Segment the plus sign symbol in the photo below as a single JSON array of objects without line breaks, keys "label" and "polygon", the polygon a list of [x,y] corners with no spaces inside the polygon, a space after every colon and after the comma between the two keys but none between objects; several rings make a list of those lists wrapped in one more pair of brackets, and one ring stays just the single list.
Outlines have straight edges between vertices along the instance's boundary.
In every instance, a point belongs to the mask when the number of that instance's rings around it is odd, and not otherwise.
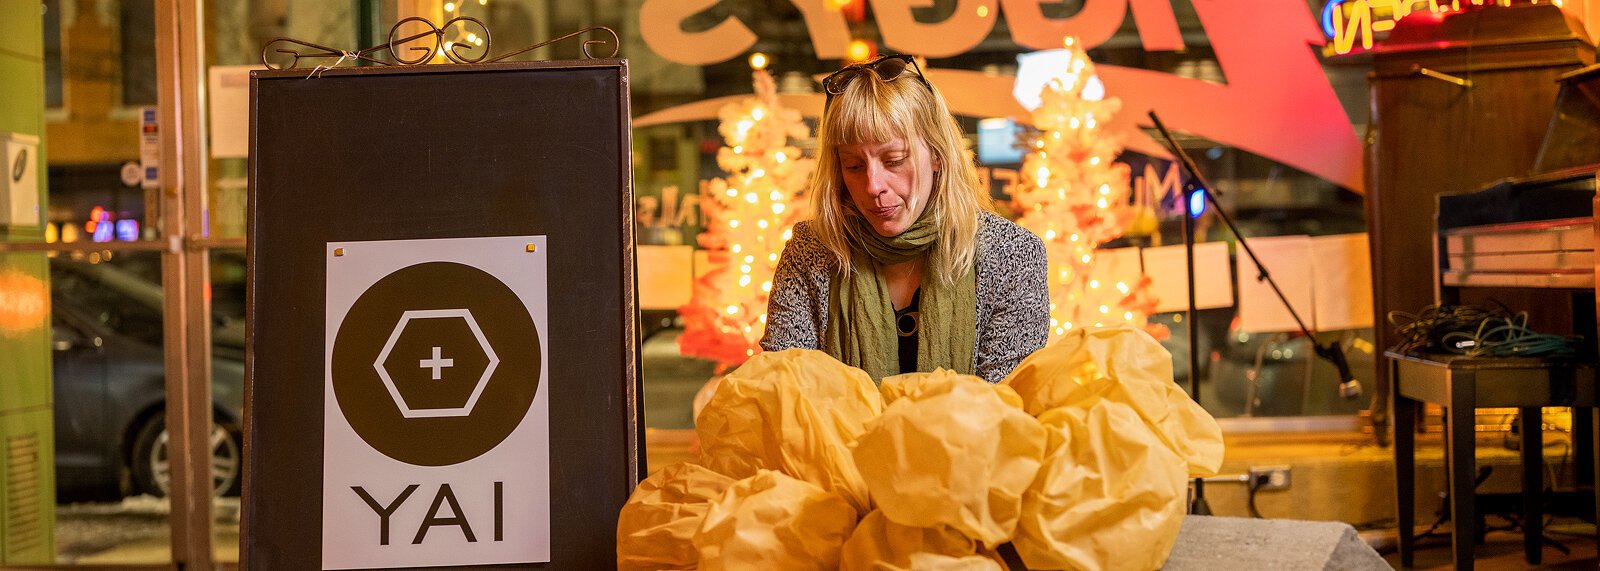
[{"label": "plus sign symbol", "polygon": [[454,359],[442,359],[440,353],[440,347],[436,346],[433,349],[433,355],[431,359],[427,359],[420,361],[419,366],[432,369],[432,374],[431,378],[434,380],[440,380],[441,376],[441,368],[454,367]]},{"label": "plus sign symbol", "polygon": [[361,439],[391,458],[416,465],[439,466],[462,463],[493,449],[519,425],[529,409],[538,386],[540,363],[538,332],[526,307],[510,288],[490,274],[472,266],[450,262],[429,262],[401,268],[378,280],[355,301],[337,331],[330,374],[340,410]]}]

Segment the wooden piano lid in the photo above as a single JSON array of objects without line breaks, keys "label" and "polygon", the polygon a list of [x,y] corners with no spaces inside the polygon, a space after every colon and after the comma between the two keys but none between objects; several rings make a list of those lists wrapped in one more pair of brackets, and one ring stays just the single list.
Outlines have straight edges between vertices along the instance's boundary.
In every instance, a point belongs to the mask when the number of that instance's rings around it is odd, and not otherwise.
[{"label": "wooden piano lid", "polygon": [[1600,64],[1593,64],[1560,76],[1561,88],[1556,100],[1555,111],[1552,115],[1534,165],[1533,172],[1544,173],[1579,167],[1593,168],[1600,160]]}]

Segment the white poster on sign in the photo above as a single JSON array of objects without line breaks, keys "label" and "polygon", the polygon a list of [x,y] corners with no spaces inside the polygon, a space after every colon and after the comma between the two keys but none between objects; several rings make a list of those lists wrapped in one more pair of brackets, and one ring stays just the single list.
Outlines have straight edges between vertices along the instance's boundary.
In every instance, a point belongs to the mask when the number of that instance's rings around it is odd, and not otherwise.
[{"label": "white poster on sign", "polygon": [[1239,298],[1238,316],[1240,332],[1271,332],[1300,331],[1300,326],[1293,317],[1297,314],[1306,327],[1314,331],[1319,327],[1313,317],[1313,252],[1311,239],[1305,235],[1250,238],[1248,243],[1294,310],[1293,315],[1267,281],[1257,279],[1259,275],[1258,267],[1242,249],[1237,253]]},{"label": "white poster on sign", "polygon": [[328,243],[326,247],[325,380],[322,513],[322,565],[325,570],[550,562],[550,507],[547,244],[544,236]]}]

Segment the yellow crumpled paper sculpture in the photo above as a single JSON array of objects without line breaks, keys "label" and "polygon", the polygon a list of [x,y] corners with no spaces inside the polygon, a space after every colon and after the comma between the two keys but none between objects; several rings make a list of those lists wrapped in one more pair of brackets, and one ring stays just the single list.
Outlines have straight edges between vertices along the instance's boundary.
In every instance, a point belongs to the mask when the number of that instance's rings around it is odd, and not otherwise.
[{"label": "yellow crumpled paper sculpture", "polygon": [[1132,407],[1140,417],[1168,447],[1186,462],[1188,477],[1203,477],[1215,475],[1222,461],[1223,445],[1220,428],[1215,419],[1175,383],[1170,353],[1144,331],[1130,326],[1100,329],[1076,329],[1025,359],[1002,383],[1011,387],[1021,396],[1030,415],[1039,416],[1049,410],[1063,406],[1088,407],[1102,399],[1125,403]]},{"label": "yellow crumpled paper sculpture", "polygon": [[617,537],[618,569],[622,571],[651,571],[667,569],[696,569],[700,556],[692,542],[712,501],[717,499],[734,483],[733,479],[694,464],[680,463],[663,468],[639,484],[619,514]]},{"label": "yellow crumpled paper sculpture", "polygon": [[1222,459],[1222,437],[1216,422],[1174,383],[1169,354],[1137,328],[1079,330],[1027,358],[1001,386],[945,370],[890,377],[877,389],[864,372],[841,364],[819,351],[794,350],[758,355],[723,380],[696,421],[705,469],[677,465],[647,480],[625,506],[619,524],[619,568],[780,569],[1004,569],[993,548],[1010,540],[1030,568],[1149,569],[1162,565],[1181,526],[1187,477],[1214,474]]},{"label": "yellow crumpled paper sculpture", "polygon": [[1020,513],[1022,495],[1036,476],[1044,451],[1045,431],[1038,421],[1000,395],[1008,391],[972,376],[940,371],[885,378],[896,399],[858,440],[852,454],[876,504],[890,521],[913,528],[947,526],[991,548],[1012,539]]},{"label": "yellow crumpled paper sculpture", "polygon": [[947,527],[927,528],[903,526],[888,520],[880,510],[874,510],[858,523],[852,535],[844,544],[839,571],[1001,571],[1006,568],[993,551],[980,551],[974,541]]},{"label": "yellow crumpled paper sculpture", "polygon": [[1039,478],[1024,497],[1023,516],[1013,543],[1028,568],[1096,570],[1107,569],[1148,570],[1160,568],[1176,539],[1185,513],[1186,480],[1184,463],[1145,427],[1132,408],[1119,402],[1104,401],[1090,408],[1064,407],[1050,410],[1039,418],[1049,433],[1049,446]]},{"label": "yellow crumpled paper sculpture", "polygon": [[737,479],[748,478],[762,469],[775,470],[842,496],[863,516],[871,509],[868,490],[847,448],[864,432],[866,424],[883,412],[882,399],[866,372],[843,364],[820,351],[792,349],[757,354],[722,380],[710,402],[695,420],[702,451],[701,461],[709,469]]},{"label": "yellow crumpled paper sculpture", "polygon": [[761,470],[754,476],[735,483],[711,505],[693,542],[699,553],[699,568],[703,571],[734,570],[833,570],[838,568],[843,544],[852,533],[859,517],[854,508],[841,497],[813,485],[771,470]]},{"label": "yellow crumpled paper sculpture", "polygon": [[[978,377],[961,374],[941,368],[931,372],[903,374],[883,378],[879,388],[885,408],[901,398],[908,397],[915,400],[949,392],[961,384],[957,380],[970,380]],[[1004,402],[1019,409],[1025,408],[1020,396],[1009,386],[984,382],[984,385],[995,391],[997,396]]]},{"label": "yellow crumpled paper sculpture", "polygon": [[1168,352],[1141,330],[1128,327],[1077,331],[1029,356],[1003,383],[1013,386],[1050,435],[1041,473],[1026,494],[1015,546],[1029,568],[1115,569],[1156,569],[1164,562],[1177,536],[1183,518],[1187,477],[1214,474],[1222,459],[1222,437],[1215,420],[1174,384]]}]

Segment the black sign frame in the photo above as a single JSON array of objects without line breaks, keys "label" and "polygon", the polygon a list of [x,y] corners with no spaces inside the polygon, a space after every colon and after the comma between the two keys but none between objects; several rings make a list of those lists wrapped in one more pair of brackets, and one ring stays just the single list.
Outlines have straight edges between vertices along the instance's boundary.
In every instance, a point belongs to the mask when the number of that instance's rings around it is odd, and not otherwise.
[{"label": "black sign frame", "polygon": [[306,569],[321,568],[323,461],[325,247],[328,242],[545,235],[549,241],[549,378],[550,401],[551,561],[537,569],[589,569],[614,567],[616,514],[645,473],[639,368],[629,83],[626,59],[255,71],[251,75],[245,445],[240,564],[247,569]]}]

